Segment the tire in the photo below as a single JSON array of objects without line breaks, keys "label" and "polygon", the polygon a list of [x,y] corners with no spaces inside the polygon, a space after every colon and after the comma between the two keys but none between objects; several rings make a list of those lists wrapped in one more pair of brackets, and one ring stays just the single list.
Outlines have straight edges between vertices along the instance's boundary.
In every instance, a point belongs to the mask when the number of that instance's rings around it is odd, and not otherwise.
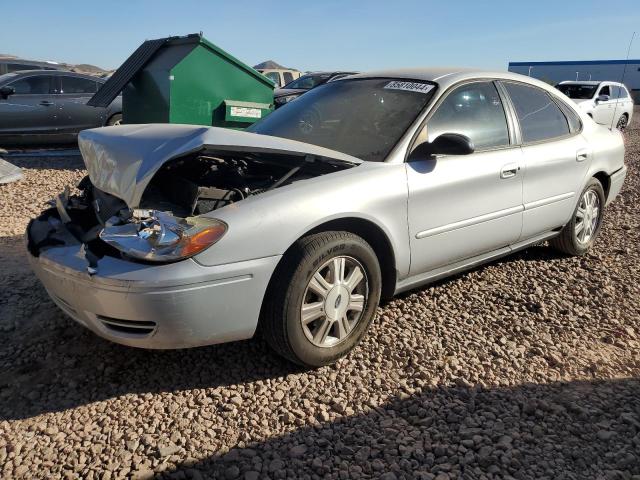
[{"label": "tire", "polygon": [[114,114],[109,118],[107,122],[107,126],[111,126],[120,125],[123,117],[122,114]]},{"label": "tire", "polygon": [[616,128],[621,131],[624,131],[628,125],[628,116],[624,113],[619,119],[616,125]]},{"label": "tire", "polygon": [[[362,339],[372,320],[380,300],[381,288],[381,272],[377,257],[369,244],[357,235],[340,230],[309,235],[295,243],[285,255],[277,269],[267,291],[260,321],[260,330],[264,338],[273,350],[290,361],[308,367],[318,367],[333,363],[350,352]],[[303,304],[307,321],[303,324]],[[318,275],[325,279],[324,284],[318,281]],[[358,268],[363,278],[359,281]],[[324,297],[317,291],[325,291]],[[334,273],[342,270],[342,275]]]},{"label": "tire", "polygon": [[[574,256],[584,255],[592,246],[599,233],[601,227],[604,214],[605,196],[602,184],[596,178],[592,178],[582,192],[572,215],[571,221],[563,228],[558,236],[551,240],[551,246],[564,253]],[[589,201],[597,202],[597,213],[594,212],[593,208],[589,209]],[[585,214],[589,214],[585,220]]]}]

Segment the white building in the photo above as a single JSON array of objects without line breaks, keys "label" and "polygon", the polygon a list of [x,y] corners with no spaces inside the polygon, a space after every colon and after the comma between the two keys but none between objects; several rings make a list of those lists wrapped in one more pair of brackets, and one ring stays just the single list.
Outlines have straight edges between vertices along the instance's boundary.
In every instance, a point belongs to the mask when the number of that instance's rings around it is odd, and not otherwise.
[{"label": "white building", "polygon": [[640,59],[631,59],[629,60],[609,60],[573,61],[525,62],[509,62],[508,71],[529,76],[554,84],[567,80],[603,80],[621,82],[624,71],[624,83],[634,99],[636,104],[640,104]]}]

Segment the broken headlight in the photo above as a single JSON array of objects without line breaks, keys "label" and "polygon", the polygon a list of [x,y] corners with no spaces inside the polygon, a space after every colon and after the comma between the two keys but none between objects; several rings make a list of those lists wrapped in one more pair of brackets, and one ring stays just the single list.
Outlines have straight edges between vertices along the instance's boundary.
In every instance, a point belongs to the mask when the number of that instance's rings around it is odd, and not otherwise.
[{"label": "broken headlight", "polygon": [[184,218],[175,217],[167,213],[153,210],[149,211],[136,210],[131,220],[127,223],[115,225],[108,225],[99,233],[100,239],[129,256],[150,261],[164,262],[178,260],[190,257],[204,250],[218,241],[225,233],[227,229],[227,224],[219,220],[196,217]]}]

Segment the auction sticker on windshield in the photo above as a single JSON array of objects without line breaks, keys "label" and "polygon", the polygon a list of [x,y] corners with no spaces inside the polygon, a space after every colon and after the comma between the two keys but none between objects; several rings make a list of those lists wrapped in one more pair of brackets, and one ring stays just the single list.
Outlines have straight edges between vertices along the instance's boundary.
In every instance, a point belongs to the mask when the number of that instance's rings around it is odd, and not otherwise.
[{"label": "auction sticker on windshield", "polygon": [[402,81],[392,81],[385,85],[383,89],[389,89],[409,91],[423,93],[427,93],[431,91],[434,87],[434,85],[425,83],[412,82]]}]

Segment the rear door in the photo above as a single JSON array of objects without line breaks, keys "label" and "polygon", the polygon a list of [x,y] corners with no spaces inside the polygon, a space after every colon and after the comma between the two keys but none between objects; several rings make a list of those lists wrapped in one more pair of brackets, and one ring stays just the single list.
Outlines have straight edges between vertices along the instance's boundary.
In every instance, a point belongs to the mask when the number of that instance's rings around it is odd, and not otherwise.
[{"label": "rear door", "polygon": [[540,88],[519,82],[502,82],[514,108],[519,126],[524,160],[523,171],[523,199],[524,207],[522,241],[564,226],[570,218],[583,185],[591,154],[588,143],[581,134],[582,125],[578,116],[572,108]]},{"label": "rear door", "polygon": [[59,75],[60,86],[56,101],[60,108],[60,113],[58,117],[58,127],[62,133],[76,133],[83,129],[99,127],[104,125],[106,121],[106,109],[97,107],[92,107],[85,104],[97,91],[99,84],[97,80],[83,77],[68,75]]},{"label": "rear door", "polygon": [[19,78],[7,84],[15,89],[15,93],[6,99],[0,99],[0,134],[26,134],[38,133],[47,134],[55,132],[57,128],[57,107],[54,94],[55,82],[55,77],[44,74],[36,74]]},{"label": "rear door", "polygon": [[434,158],[414,159],[406,164],[409,192],[408,214],[411,251],[411,275],[422,274],[512,244],[518,240],[522,226],[522,193],[521,152],[510,132],[502,98],[493,81],[475,81],[456,87],[439,103],[420,135],[419,139],[431,141],[443,133],[457,133],[465,135],[473,141],[476,149],[473,154],[458,156],[438,156]]},{"label": "rear door", "polygon": [[618,124],[619,119],[625,114],[629,115],[633,108],[633,103],[630,96],[627,91],[625,87],[617,86],[613,87],[614,98],[617,102],[614,117],[615,121],[614,126]]}]

